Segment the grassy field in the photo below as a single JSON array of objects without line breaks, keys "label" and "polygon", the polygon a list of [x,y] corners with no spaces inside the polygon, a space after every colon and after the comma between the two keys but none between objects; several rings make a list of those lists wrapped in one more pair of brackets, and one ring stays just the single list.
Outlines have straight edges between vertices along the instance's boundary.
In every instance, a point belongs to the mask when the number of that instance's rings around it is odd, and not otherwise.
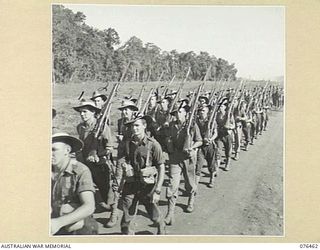
[{"label": "grassy field", "polygon": [[[57,84],[53,86],[53,107],[57,110],[57,115],[53,122],[53,124],[59,128],[59,130],[66,132],[77,137],[76,127],[81,121],[79,114],[71,107],[77,106],[79,102],[78,98],[83,90],[85,92],[82,98],[89,99],[91,96],[93,91],[106,85],[103,83],[87,83],[79,84],[71,83],[66,85],[62,84]],[[114,132],[116,128],[117,121],[120,117],[120,112],[117,108],[120,106],[121,102],[125,96],[130,95],[137,98],[143,83],[137,82],[124,82],[121,86],[117,95],[114,99],[111,114],[111,126]],[[189,91],[194,89],[198,86],[200,82],[187,82],[184,87],[182,95],[183,97]],[[142,105],[147,97],[148,93],[152,87],[156,87],[158,83],[148,83],[145,88]],[[178,89],[180,83],[178,82],[171,85],[170,89]],[[213,82],[205,84],[205,89],[211,90]],[[111,85],[109,85],[108,92],[111,90]]]},{"label": "grassy field", "polygon": [[[79,103],[78,98],[83,90],[85,92],[82,98],[89,99],[94,91],[99,88],[104,87],[106,83],[89,82],[85,83],[57,84],[53,86],[53,106],[57,111],[57,115],[53,122],[53,125],[58,127],[62,131],[66,132],[77,137],[76,126],[81,122],[80,115],[71,107],[77,106]],[[130,95],[137,98],[141,88],[144,83],[138,82],[124,82],[121,86],[117,95],[114,99],[111,114],[111,127],[113,131],[116,131],[116,127],[117,121],[120,117],[120,112],[117,108],[120,106],[121,102],[125,96]],[[188,91],[193,90],[198,86],[200,82],[187,82],[184,86],[182,94],[182,98],[186,95]],[[151,82],[146,85],[143,97],[144,97],[142,104],[143,105],[150,89],[157,86],[157,82]],[[204,89],[210,91],[214,85],[219,85],[215,82],[207,82],[204,87]],[[170,90],[173,89],[177,90],[179,88],[180,82],[175,82],[170,86]],[[224,87],[232,87],[236,85],[235,83],[226,85]],[[111,89],[112,85],[110,83],[107,94]],[[262,86],[265,83],[261,82]],[[166,82],[161,85],[166,85]],[[160,89],[163,91],[164,87]]]}]

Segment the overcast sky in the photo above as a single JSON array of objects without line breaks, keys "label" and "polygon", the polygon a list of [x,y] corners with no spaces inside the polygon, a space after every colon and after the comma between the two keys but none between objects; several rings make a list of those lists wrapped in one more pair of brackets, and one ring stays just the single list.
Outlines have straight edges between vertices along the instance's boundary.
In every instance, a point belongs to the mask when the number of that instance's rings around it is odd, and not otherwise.
[{"label": "overcast sky", "polygon": [[112,5],[73,5],[65,4],[64,6],[75,12],[79,11],[84,13],[86,17],[86,24],[101,29],[113,28],[118,32],[122,44],[132,36],[137,36],[145,43],[150,42],[155,44],[163,50],[169,51],[175,49],[179,52],[193,51],[197,53],[201,51],[206,51],[218,58],[223,58],[234,64],[238,70],[237,76],[255,79],[266,79],[284,75],[285,57],[284,53],[285,25],[285,11],[284,7],[212,6],[146,6]]}]

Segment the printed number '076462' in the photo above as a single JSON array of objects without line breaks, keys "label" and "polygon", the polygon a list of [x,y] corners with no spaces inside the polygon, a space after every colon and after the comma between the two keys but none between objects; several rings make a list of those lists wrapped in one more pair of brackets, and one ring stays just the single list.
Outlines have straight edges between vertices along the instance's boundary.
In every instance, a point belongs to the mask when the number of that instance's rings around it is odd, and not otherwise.
[{"label": "printed number '076462'", "polygon": [[318,248],[318,244],[300,244],[300,248],[304,248],[308,249],[312,248],[310,249],[317,249]]}]

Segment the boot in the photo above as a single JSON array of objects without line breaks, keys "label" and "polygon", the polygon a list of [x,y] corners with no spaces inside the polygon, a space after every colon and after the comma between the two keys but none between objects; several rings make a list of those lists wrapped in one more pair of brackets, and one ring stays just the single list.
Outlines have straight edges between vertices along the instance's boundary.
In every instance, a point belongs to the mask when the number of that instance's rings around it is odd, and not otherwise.
[{"label": "boot", "polygon": [[112,204],[111,207],[111,214],[110,218],[108,222],[105,226],[105,227],[110,228],[114,227],[116,225],[118,217],[118,213],[117,204],[115,203],[116,204]]},{"label": "boot", "polygon": [[236,152],[234,158],[234,159],[236,162],[239,158],[239,154],[240,153]]},{"label": "boot", "polygon": [[189,197],[188,204],[186,211],[186,212],[191,213],[192,213],[194,209],[195,193],[194,191]]},{"label": "boot", "polygon": [[168,201],[168,209],[167,214],[164,220],[165,224],[168,225],[173,225],[174,223],[174,215],[175,201],[171,198],[169,198]]},{"label": "boot", "polygon": [[130,229],[129,225],[128,227],[122,227],[121,229],[121,233],[124,235],[135,235],[134,231]]},{"label": "boot", "polygon": [[166,233],[165,229],[165,225],[164,221],[162,221],[158,223],[157,228],[158,228],[157,231],[157,235],[165,235]]},{"label": "boot", "polygon": [[209,188],[213,188],[216,174],[217,173],[214,172],[210,173],[210,180],[208,186]]},{"label": "boot", "polygon": [[227,171],[231,170],[230,169],[229,157],[228,159],[227,157],[224,170]]}]

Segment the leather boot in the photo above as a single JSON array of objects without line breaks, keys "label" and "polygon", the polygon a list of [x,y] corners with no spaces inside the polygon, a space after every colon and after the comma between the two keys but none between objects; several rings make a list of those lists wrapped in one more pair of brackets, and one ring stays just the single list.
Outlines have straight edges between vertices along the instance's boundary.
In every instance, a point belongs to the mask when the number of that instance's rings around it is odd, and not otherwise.
[{"label": "leather boot", "polygon": [[168,201],[168,210],[165,218],[164,221],[166,225],[173,225],[174,223],[174,214],[175,202],[173,198],[169,198]]},{"label": "leather boot", "polygon": [[227,157],[224,170],[227,171],[231,170],[230,169],[229,157],[228,159]]},{"label": "leather boot", "polygon": [[210,180],[208,186],[209,188],[213,188],[215,179],[215,174],[216,176],[215,172],[211,172],[210,175]]},{"label": "leather boot", "polygon": [[166,233],[165,229],[165,225],[164,221],[160,221],[157,226],[157,235],[165,235]]},{"label": "leather boot", "polygon": [[192,213],[194,209],[195,193],[194,191],[193,193],[191,193],[189,197],[188,204],[186,211],[186,212],[191,213]]},{"label": "leather boot", "polygon": [[110,218],[108,222],[105,226],[108,228],[111,228],[115,226],[117,222],[118,217],[118,213],[117,204],[115,203],[116,204],[112,204],[111,207],[111,214]]},{"label": "leather boot", "polygon": [[239,154],[240,153],[236,152],[234,158],[234,159],[236,162],[239,158]]}]

